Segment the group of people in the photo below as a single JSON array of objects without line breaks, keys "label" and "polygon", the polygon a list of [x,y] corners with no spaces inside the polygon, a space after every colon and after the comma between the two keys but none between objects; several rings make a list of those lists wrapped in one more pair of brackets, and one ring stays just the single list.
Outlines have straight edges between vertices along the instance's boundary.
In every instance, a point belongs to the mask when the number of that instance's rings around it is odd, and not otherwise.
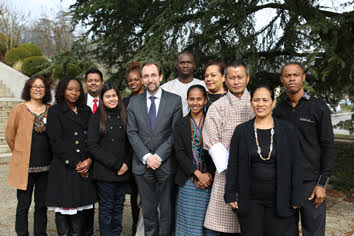
[{"label": "group of people", "polygon": [[330,112],[326,104],[307,93],[303,86],[306,76],[304,69],[299,63],[292,62],[282,66],[280,79],[288,95],[287,99],[276,105],[273,88],[266,84],[258,84],[250,92],[246,89],[250,79],[248,66],[238,60],[227,65],[219,61],[211,61],[204,67],[204,81],[194,78],[195,61],[193,55],[186,50],[178,54],[176,62],[177,78],[161,85],[163,74],[161,65],[153,61],[132,63],[126,70],[127,83],[132,92],[130,96],[123,99],[114,84],[104,83],[102,73],[96,68],[85,73],[86,96],[80,79],[74,78],[64,78],[58,82],[55,91],[55,104],[50,106],[51,96],[49,81],[39,75],[32,76],[25,84],[22,95],[24,102],[14,107],[10,113],[6,130],[6,139],[13,153],[10,163],[9,184],[17,189],[16,230],[17,235],[28,235],[28,213],[33,191],[35,204],[34,219],[34,235],[46,235],[47,209],[55,211],[55,219],[58,235],[93,235],[94,205],[98,200],[100,235],[121,235],[125,196],[129,191],[133,218],[132,235],[162,236],[179,235],[244,235],[248,236],[277,235],[298,235],[298,223],[300,213],[303,236],[325,235],[325,204],[326,190],[335,157],[335,152]]}]

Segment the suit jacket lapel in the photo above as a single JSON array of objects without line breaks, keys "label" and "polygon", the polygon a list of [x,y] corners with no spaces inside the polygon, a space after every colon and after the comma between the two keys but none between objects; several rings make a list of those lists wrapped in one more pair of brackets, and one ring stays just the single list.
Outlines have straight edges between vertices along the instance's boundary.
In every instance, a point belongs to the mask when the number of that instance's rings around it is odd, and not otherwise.
[{"label": "suit jacket lapel", "polygon": [[143,119],[146,123],[146,126],[149,127],[150,131],[152,132],[151,126],[150,124],[150,120],[148,115],[147,104],[147,92],[145,92],[143,97],[142,95],[141,98],[142,99],[140,103],[142,107],[141,106],[141,110],[143,114]]}]

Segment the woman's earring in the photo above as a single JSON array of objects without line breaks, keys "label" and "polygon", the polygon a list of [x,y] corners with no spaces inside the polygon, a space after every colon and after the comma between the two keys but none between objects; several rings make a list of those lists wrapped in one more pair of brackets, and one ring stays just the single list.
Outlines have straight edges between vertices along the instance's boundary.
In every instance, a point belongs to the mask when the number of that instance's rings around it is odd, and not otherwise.
[{"label": "woman's earring", "polygon": [[203,108],[204,113],[206,113],[207,109],[207,106],[205,104]]}]

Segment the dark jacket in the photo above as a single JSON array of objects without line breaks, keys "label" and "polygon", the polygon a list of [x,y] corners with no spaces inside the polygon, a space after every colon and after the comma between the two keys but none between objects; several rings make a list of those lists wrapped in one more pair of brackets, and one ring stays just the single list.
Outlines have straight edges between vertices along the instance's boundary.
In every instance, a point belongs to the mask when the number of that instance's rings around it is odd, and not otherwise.
[{"label": "dark jacket", "polygon": [[129,148],[129,144],[126,133],[126,130],[121,119],[116,111],[107,111],[108,128],[107,133],[104,137],[99,134],[99,118],[98,113],[92,115],[89,123],[88,134],[88,148],[95,162],[93,164],[93,179],[114,182],[121,182],[129,180],[129,171],[120,176],[117,173],[125,162],[129,169],[131,168]]},{"label": "dark jacket", "polygon": [[[303,158],[297,137],[295,128],[288,122],[274,118],[274,143],[277,155],[276,156],[276,208],[278,216],[283,217],[291,216],[294,212],[292,205],[301,206],[304,199],[303,192],[301,159]],[[250,186],[252,183],[252,179],[250,179],[250,169],[251,159],[249,151],[256,143],[254,132],[254,124],[255,118],[236,127],[235,131],[231,140],[229,161],[227,171],[224,199],[226,203],[238,201],[238,214],[241,216],[246,216],[248,212],[250,192]]]},{"label": "dark jacket", "polygon": [[58,207],[78,207],[88,205],[96,202],[96,195],[95,188],[92,182],[89,173],[89,178],[82,178],[75,169],[78,162],[85,160],[89,157],[86,145],[88,122],[91,115],[91,110],[87,105],[78,106],[77,115],[65,104],[56,104],[51,107],[48,112],[47,125],[47,132],[54,156],[52,161],[48,179],[47,198],[46,200],[47,206]]},{"label": "dark jacket", "polygon": [[[191,130],[190,115],[187,115],[176,122],[175,129],[175,142],[174,147],[175,147],[177,163],[178,163],[177,172],[175,178],[175,183],[182,187],[185,184],[189,177],[193,176],[193,172],[197,169],[193,163],[193,156],[192,145]],[[206,171],[214,176],[215,171],[215,167],[213,162],[210,156],[206,150],[204,150],[204,155],[206,167]]]},{"label": "dark jacket", "polygon": [[[304,168],[304,181],[317,181],[321,175],[323,180],[328,180],[331,174],[336,156],[332,123],[330,111],[327,105],[322,101],[306,93],[305,93],[296,106],[292,107],[288,99],[279,104],[274,110],[273,113],[275,117],[285,120],[293,124],[296,128],[301,150],[304,155],[303,163],[302,164]],[[325,185],[326,181],[325,182],[321,185]]]}]

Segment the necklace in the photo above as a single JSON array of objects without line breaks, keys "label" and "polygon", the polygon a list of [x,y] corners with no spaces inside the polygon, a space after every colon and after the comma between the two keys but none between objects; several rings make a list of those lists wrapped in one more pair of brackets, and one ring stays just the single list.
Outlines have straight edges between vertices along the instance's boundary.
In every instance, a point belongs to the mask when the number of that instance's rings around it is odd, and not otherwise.
[{"label": "necklace", "polygon": [[261,147],[260,149],[258,138],[256,126],[256,122],[254,122],[254,130],[256,142],[257,148],[257,152],[261,160],[262,159],[264,161],[270,160],[271,154],[273,148],[273,144],[274,128],[274,124],[273,127],[271,128],[271,132],[270,149],[268,155],[268,157],[266,158],[263,157],[261,153]]},{"label": "necklace", "polygon": [[[190,124],[192,136],[192,140],[196,145],[197,146],[201,146],[203,140],[202,133],[202,129],[204,125],[204,115],[203,115],[200,120],[198,125],[192,117],[190,117],[190,121],[191,120]],[[193,124],[195,124],[196,128],[196,130],[193,129]],[[197,136],[198,137],[199,135],[200,139],[198,140]]]}]

